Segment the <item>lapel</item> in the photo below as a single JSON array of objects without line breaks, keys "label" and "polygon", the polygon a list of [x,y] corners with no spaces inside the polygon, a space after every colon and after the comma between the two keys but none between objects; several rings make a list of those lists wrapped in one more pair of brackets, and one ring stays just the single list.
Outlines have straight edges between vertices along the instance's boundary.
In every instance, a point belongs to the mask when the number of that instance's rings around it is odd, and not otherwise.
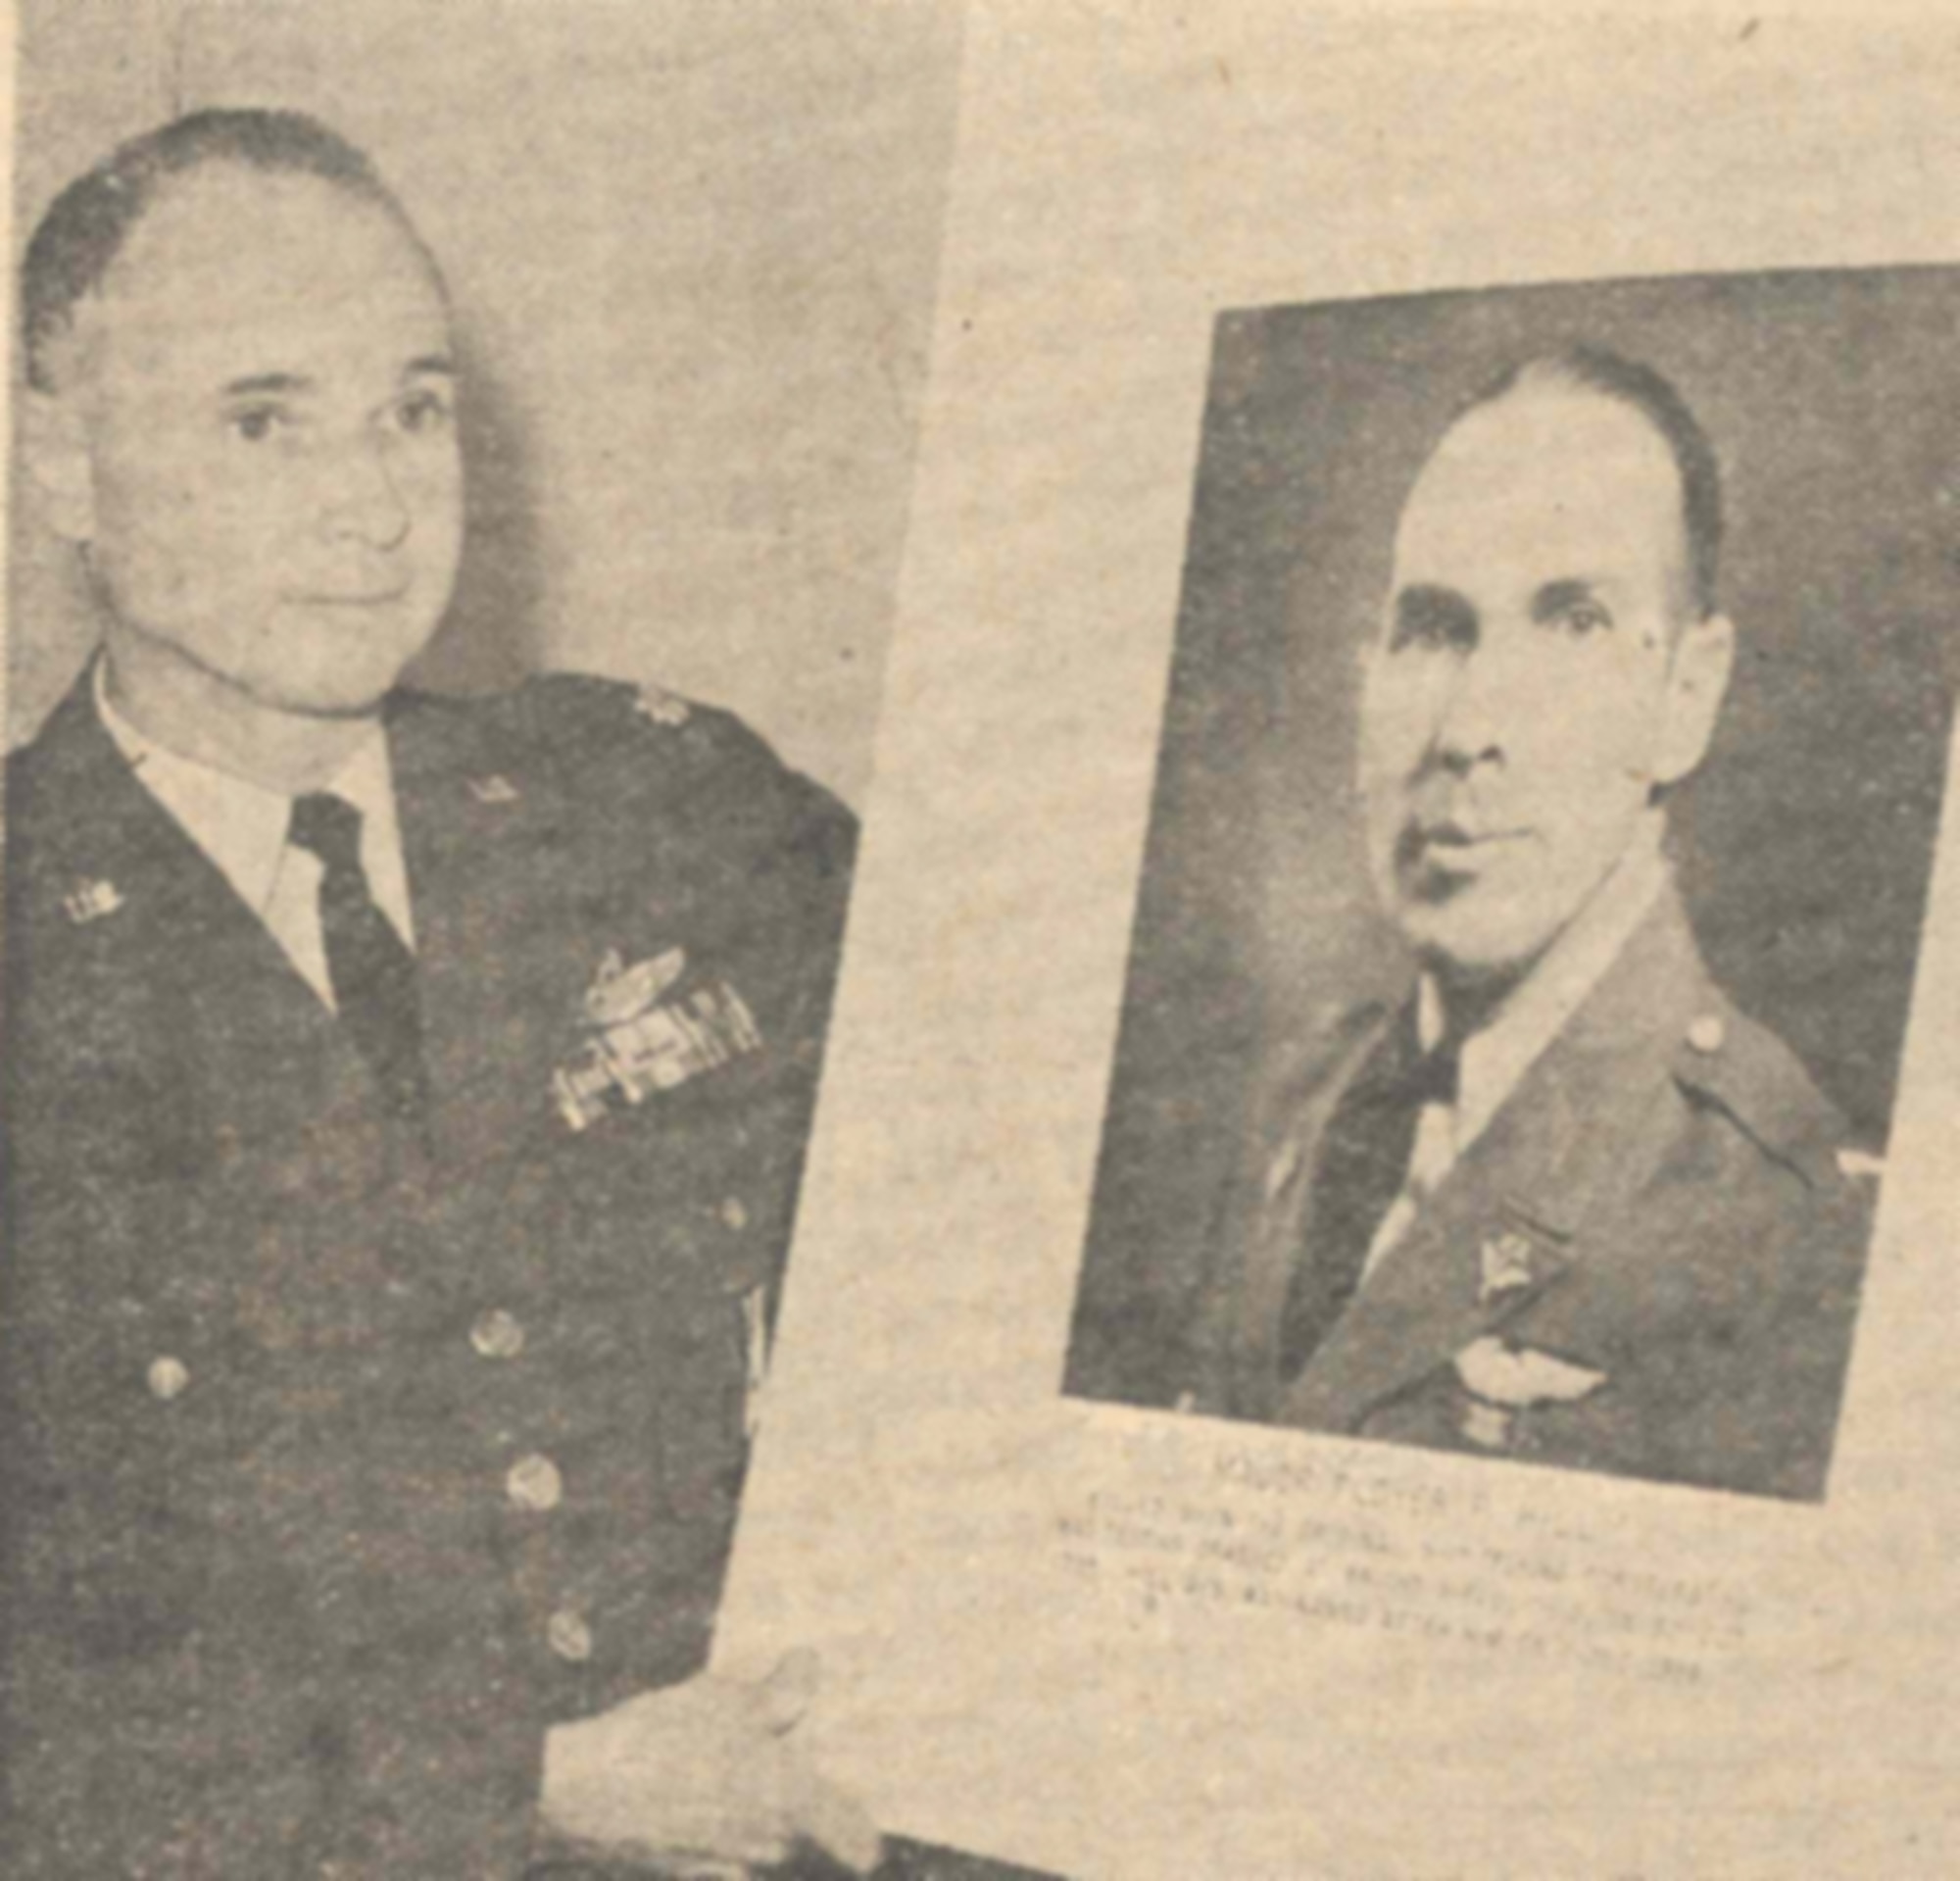
[{"label": "lapel", "polygon": [[[582,748],[549,741],[510,714],[402,695],[390,713],[391,757],[416,925],[425,1052],[431,1083],[435,1150],[444,1161],[468,1166],[530,1144],[559,1143],[569,1131],[553,1089],[554,1074],[586,1052],[595,1035],[585,1017],[585,997],[611,954],[631,965],[677,946],[693,969],[710,963],[753,1000],[764,1041],[776,1035],[768,988],[790,978],[772,956],[797,930],[768,896],[769,858],[742,826],[744,817],[770,814],[765,792],[746,806],[747,780],[720,787],[698,799],[691,762],[679,754],[662,761],[636,740]],[[654,1109],[668,1121],[677,1114],[677,1093]]]},{"label": "lapel", "polygon": [[[147,1037],[172,1061],[159,1068],[160,1081],[180,1094],[184,1109],[172,1127],[229,1140],[257,1138],[285,1124],[365,1100],[369,1084],[365,1066],[261,919],[239,897],[227,878],[136,777],[101,723],[93,704],[91,669],[86,669],[35,741],[34,818],[40,830],[32,892],[60,899],[86,882],[112,886],[118,906],[84,924],[69,917],[41,930],[70,958],[60,963],[20,963],[30,980],[61,981],[64,967],[78,968],[82,1002],[125,1012],[124,1035]],[[70,1023],[118,1023],[109,1011],[74,1013]]]},{"label": "lapel", "polygon": [[538,1127],[552,1113],[551,1074],[571,1044],[573,1020],[606,948],[602,922],[590,918],[565,791],[545,766],[531,765],[514,790],[495,788],[508,767],[476,714],[424,707],[392,713],[388,731],[416,935],[418,978],[438,1153],[448,1162],[471,1164]]},{"label": "lapel", "polygon": [[1251,1161],[1243,1165],[1233,1186],[1231,1213],[1216,1245],[1237,1253],[1241,1269],[1213,1297],[1213,1321],[1200,1336],[1215,1373],[1218,1347],[1225,1352],[1225,1397],[1238,1415],[1270,1421],[1277,1409],[1276,1352],[1278,1332],[1297,1255],[1306,1230],[1307,1202],[1324,1133],[1340,1101],[1396,1018],[1393,1010],[1375,1009],[1307,1057],[1303,1070],[1297,1060],[1258,1106]]},{"label": "lapel", "polygon": [[[1714,997],[1676,892],[1670,886],[1608,972],[1538,1061],[1361,1290],[1352,1306],[1291,1387],[1277,1394],[1277,1420],[1320,1429],[1354,1430],[1372,1410],[1447,1362],[1477,1338],[1496,1331],[1588,1263],[1607,1257],[1602,1235],[1619,1213],[1614,1204],[1632,1194],[1650,1172],[1662,1139],[1648,1124],[1667,1100],[1672,1058],[1687,1022]],[[1294,1203],[1294,1249],[1312,1231],[1303,1195]],[[1330,1101],[1317,1111],[1321,1128],[1334,1108]]]}]

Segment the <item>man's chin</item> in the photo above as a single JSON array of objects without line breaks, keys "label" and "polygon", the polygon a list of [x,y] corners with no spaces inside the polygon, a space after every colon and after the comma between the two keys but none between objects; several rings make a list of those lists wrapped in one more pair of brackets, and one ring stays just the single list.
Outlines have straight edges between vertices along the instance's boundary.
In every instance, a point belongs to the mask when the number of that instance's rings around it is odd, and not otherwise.
[{"label": "man's chin", "polygon": [[1402,907],[1397,916],[1397,924],[1422,965],[1445,980],[1468,986],[1510,981],[1542,953],[1548,938],[1544,923],[1531,919],[1524,911],[1514,907],[1485,908],[1459,905],[1445,909],[1433,906]]},{"label": "man's chin", "polygon": [[297,663],[281,671],[259,674],[250,689],[261,703],[291,716],[332,721],[375,717],[419,650],[419,645],[397,658],[369,659],[355,663]]}]

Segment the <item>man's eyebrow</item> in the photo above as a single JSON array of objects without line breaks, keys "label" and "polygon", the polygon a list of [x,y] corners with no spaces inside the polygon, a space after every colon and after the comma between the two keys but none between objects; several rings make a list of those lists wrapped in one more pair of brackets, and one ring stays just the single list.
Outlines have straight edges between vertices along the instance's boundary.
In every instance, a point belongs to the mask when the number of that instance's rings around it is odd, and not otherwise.
[{"label": "man's eyebrow", "polygon": [[1476,632],[1478,614],[1468,598],[1457,590],[1436,583],[1416,583],[1398,590],[1394,600],[1394,617],[1397,630],[1405,635],[1417,632],[1441,633],[1451,639],[1467,638]]},{"label": "man's eyebrow", "polygon": [[244,376],[228,382],[223,388],[223,396],[230,397],[258,394],[305,393],[315,389],[316,381],[306,375],[276,371]]},{"label": "man's eyebrow", "polygon": [[1567,577],[1544,583],[1535,592],[1530,613],[1535,623],[1543,623],[1552,620],[1576,607],[1587,603],[1599,604],[1600,598],[1597,586],[1591,580],[1580,577]]},{"label": "man's eyebrow", "polygon": [[[226,397],[280,394],[304,394],[317,390],[317,381],[309,375],[283,371],[272,371],[242,376],[226,383],[221,390]],[[454,378],[460,374],[453,358],[445,354],[427,354],[409,361],[402,370],[403,378],[436,375]]]}]

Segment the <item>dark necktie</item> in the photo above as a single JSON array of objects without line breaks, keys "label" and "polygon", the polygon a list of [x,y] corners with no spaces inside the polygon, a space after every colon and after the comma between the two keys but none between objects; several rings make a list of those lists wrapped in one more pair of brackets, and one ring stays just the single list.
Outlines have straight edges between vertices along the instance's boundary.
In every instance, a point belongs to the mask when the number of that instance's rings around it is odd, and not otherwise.
[{"label": "dark necktie", "polygon": [[373,899],[361,858],[362,814],[352,805],[332,794],[313,793],[294,799],[289,841],[317,856],[323,866],[318,899],[325,957],[339,1019],[376,1076],[391,1109],[401,1116],[419,1119],[427,1107],[415,958]]},{"label": "dark necktie", "polygon": [[1323,1135],[1306,1213],[1308,1243],[1299,1249],[1281,1322],[1278,1361],[1282,1378],[1295,1377],[1335,1325],[1358,1289],[1374,1236],[1405,1182],[1423,1106],[1455,1103],[1460,1042],[1447,1040],[1425,1055],[1418,1041],[1413,1004],[1373,1052],[1339,1102]]}]

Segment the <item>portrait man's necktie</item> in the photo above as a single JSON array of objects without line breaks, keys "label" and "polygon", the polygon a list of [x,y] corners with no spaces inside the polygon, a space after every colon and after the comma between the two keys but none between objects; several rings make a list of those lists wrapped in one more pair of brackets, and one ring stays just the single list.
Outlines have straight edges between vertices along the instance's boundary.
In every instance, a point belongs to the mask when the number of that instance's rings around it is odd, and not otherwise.
[{"label": "portrait man's necktie", "polygon": [[1282,1378],[1295,1377],[1325,1339],[1359,1288],[1373,1239],[1407,1179],[1421,1113],[1426,1104],[1455,1104],[1461,1041],[1448,1038],[1425,1054],[1418,1043],[1413,1006],[1375,1050],[1340,1101],[1325,1131],[1305,1215],[1307,1242],[1299,1251],[1281,1320],[1278,1361]]},{"label": "portrait man's necktie", "polygon": [[313,793],[294,799],[289,840],[317,856],[323,866],[318,899],[325,957],[339,1018],[370,1066],[397,1114],[418,1120],[426,1112],[427,1094],[421,1048],[420,1013],[414,956],[373,899],[361,858],[362,815],[354,806],[332,794]]}]

